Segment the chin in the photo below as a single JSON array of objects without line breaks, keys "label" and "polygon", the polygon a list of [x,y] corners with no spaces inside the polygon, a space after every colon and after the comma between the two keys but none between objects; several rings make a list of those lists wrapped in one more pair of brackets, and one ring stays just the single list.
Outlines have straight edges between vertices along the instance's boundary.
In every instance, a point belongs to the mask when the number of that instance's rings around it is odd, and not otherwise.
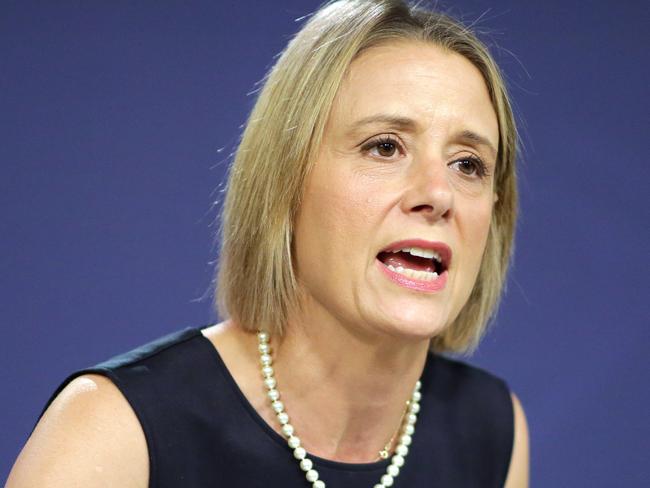
[{"label": "chin", "polygon": [[388,317],[382,328],[387,331],[390,335],[404,339],[413,341],[428,340],[442,333],[447,327],[449,322],[446,314],[429,310],[420,310],[416,307],[408,309],[408,313],[404,313],[404,309],[392,314]]}]

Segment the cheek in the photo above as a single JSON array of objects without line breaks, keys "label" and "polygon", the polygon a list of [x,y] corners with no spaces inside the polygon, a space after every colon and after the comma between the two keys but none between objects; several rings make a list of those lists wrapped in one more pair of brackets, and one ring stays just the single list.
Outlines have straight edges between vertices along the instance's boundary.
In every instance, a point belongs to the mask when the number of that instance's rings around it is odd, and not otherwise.
[{"label": "cheek", "polygon": [[459,242],[462,247],[462,255],[460,256],[458,281],[455,289],[457,301],[453,307],[452,317],[456,317],[468,299],[475,284],[480,268],[486,243],[488,238],[492,212],[492,203],[478,206],[475,203],[469,207],[471,212],[467,213],[459,224]]},{"label": "cheek", "polygon": [[473,223],[475,228],[475,236],[478,244],[480,242],[481,252],[484,248],[487,240],[492,217],[492,205],[490,202],[482,212],[478,212]]},{"label": "cheek", "polygon": [[313,222],[320,230],[329,232],[331,237],[343,234],[343,236],[351,237],[358,232],[362,232],[361,227],[366,227],[377,213],[380,203],[377,196],[378,192],[373,190],[373,186],[357,175],[347,174],[327,174],[313,181],[303,199],[303,206],[310,215]]},{"label": "cheek", "polygon": [[478,272],[487,240],[492,216],[492,202],[487,200],[480,205],[474,205],[470,211],[466,212],[465,217],[461,226],[461,240],[464,244],[466,249],[466,257],[472,271],[474,278]]},{"label": "cheek", "polygon": [[487,196],[480,196],[482,197],[464,202],[463,207],[458,210],[460,215],[462,212],[462,222],[461,226],[465,237],[477,239],[482,243],[484,243],[488,233],[492,216],[493,204],[492,198]]},{"label": "cheek", "polygon": [[371,196],[348,179],[328,178],[313,179],[304,194],[300,212],[296,221],[295,242],[299,270],[314,269],[326,270],[340,267],[347,258],[351,257],[355,249],[361,249],[361,241],[366,239],[368,224],[373,213],[372,208],[374,204]]}]

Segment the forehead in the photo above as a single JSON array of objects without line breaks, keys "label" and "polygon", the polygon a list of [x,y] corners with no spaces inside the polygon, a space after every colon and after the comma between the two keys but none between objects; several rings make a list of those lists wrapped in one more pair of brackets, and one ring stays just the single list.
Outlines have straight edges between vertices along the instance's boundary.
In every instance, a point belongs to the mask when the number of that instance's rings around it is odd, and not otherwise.
[{"label": "forehead", "polygon": [[463,56],[430,43],[421,41],[396,41],[371,48],[363,52],[351,64],[335,98],[330,117],[330,125],[345,127],[360,119],[382,113],[412,118],[425,129],[472,130],[486,135],[496,147],[498,142],[498,123],[485,82],[479,70]]}]

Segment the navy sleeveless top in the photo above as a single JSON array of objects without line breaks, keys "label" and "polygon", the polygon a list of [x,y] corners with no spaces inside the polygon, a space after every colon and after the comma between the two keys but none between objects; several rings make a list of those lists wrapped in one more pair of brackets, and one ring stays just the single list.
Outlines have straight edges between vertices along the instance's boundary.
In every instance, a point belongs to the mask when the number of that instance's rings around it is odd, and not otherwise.
[{"label": "navy sleeveless top", "polygon": [[[119,388],[137,415],[147,441],[150,464],[149,488],[207,487],[214,488],[306,488],[310,486],[283,437],[274,431],[254,409],[238,387],[212,343],[198,329],[190,328],[167,336],[90,368],[78,371],[68,377],[51,398],[48,405],[70,380],[82,374],[91,373],[105,375]],[[503,381],[480,369],[437,355],[429,354],[423,371],[421,408],[416,428],[406,461],[394,483],[394,488],[496,488],[504,485],[509,465],[513,442],[513,412],[509,390]],[[310,455],[321,478],[329,488],[370,488],[379,482],[391,460],[362,464],[336,462]]]}]

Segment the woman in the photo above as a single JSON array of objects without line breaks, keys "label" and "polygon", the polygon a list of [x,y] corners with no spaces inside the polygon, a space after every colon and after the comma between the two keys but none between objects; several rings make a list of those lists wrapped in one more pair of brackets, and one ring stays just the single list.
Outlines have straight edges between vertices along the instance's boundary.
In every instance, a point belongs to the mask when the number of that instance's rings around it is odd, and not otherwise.
[{"label": "woman", "polygon": [[396,0],[334,2],[317,12],[289,45],[269,75],[246,128],[231,173],[224,207],[218,297],[225,322],[208,328],[185,330],[73,376],[64,382],[40,420],[14,467],[7,486],[71,486],[170,487],[174,486],[383,487],[527,487],[528,462],[526,423],[521,406],[502,381],[490,374],[440,356],[439,352],[474,348],[498,300],[510,255],[516,214],[515,161],[516,130],[503,82],[488,51],[467,29],[445,16],[413,9]]}]

